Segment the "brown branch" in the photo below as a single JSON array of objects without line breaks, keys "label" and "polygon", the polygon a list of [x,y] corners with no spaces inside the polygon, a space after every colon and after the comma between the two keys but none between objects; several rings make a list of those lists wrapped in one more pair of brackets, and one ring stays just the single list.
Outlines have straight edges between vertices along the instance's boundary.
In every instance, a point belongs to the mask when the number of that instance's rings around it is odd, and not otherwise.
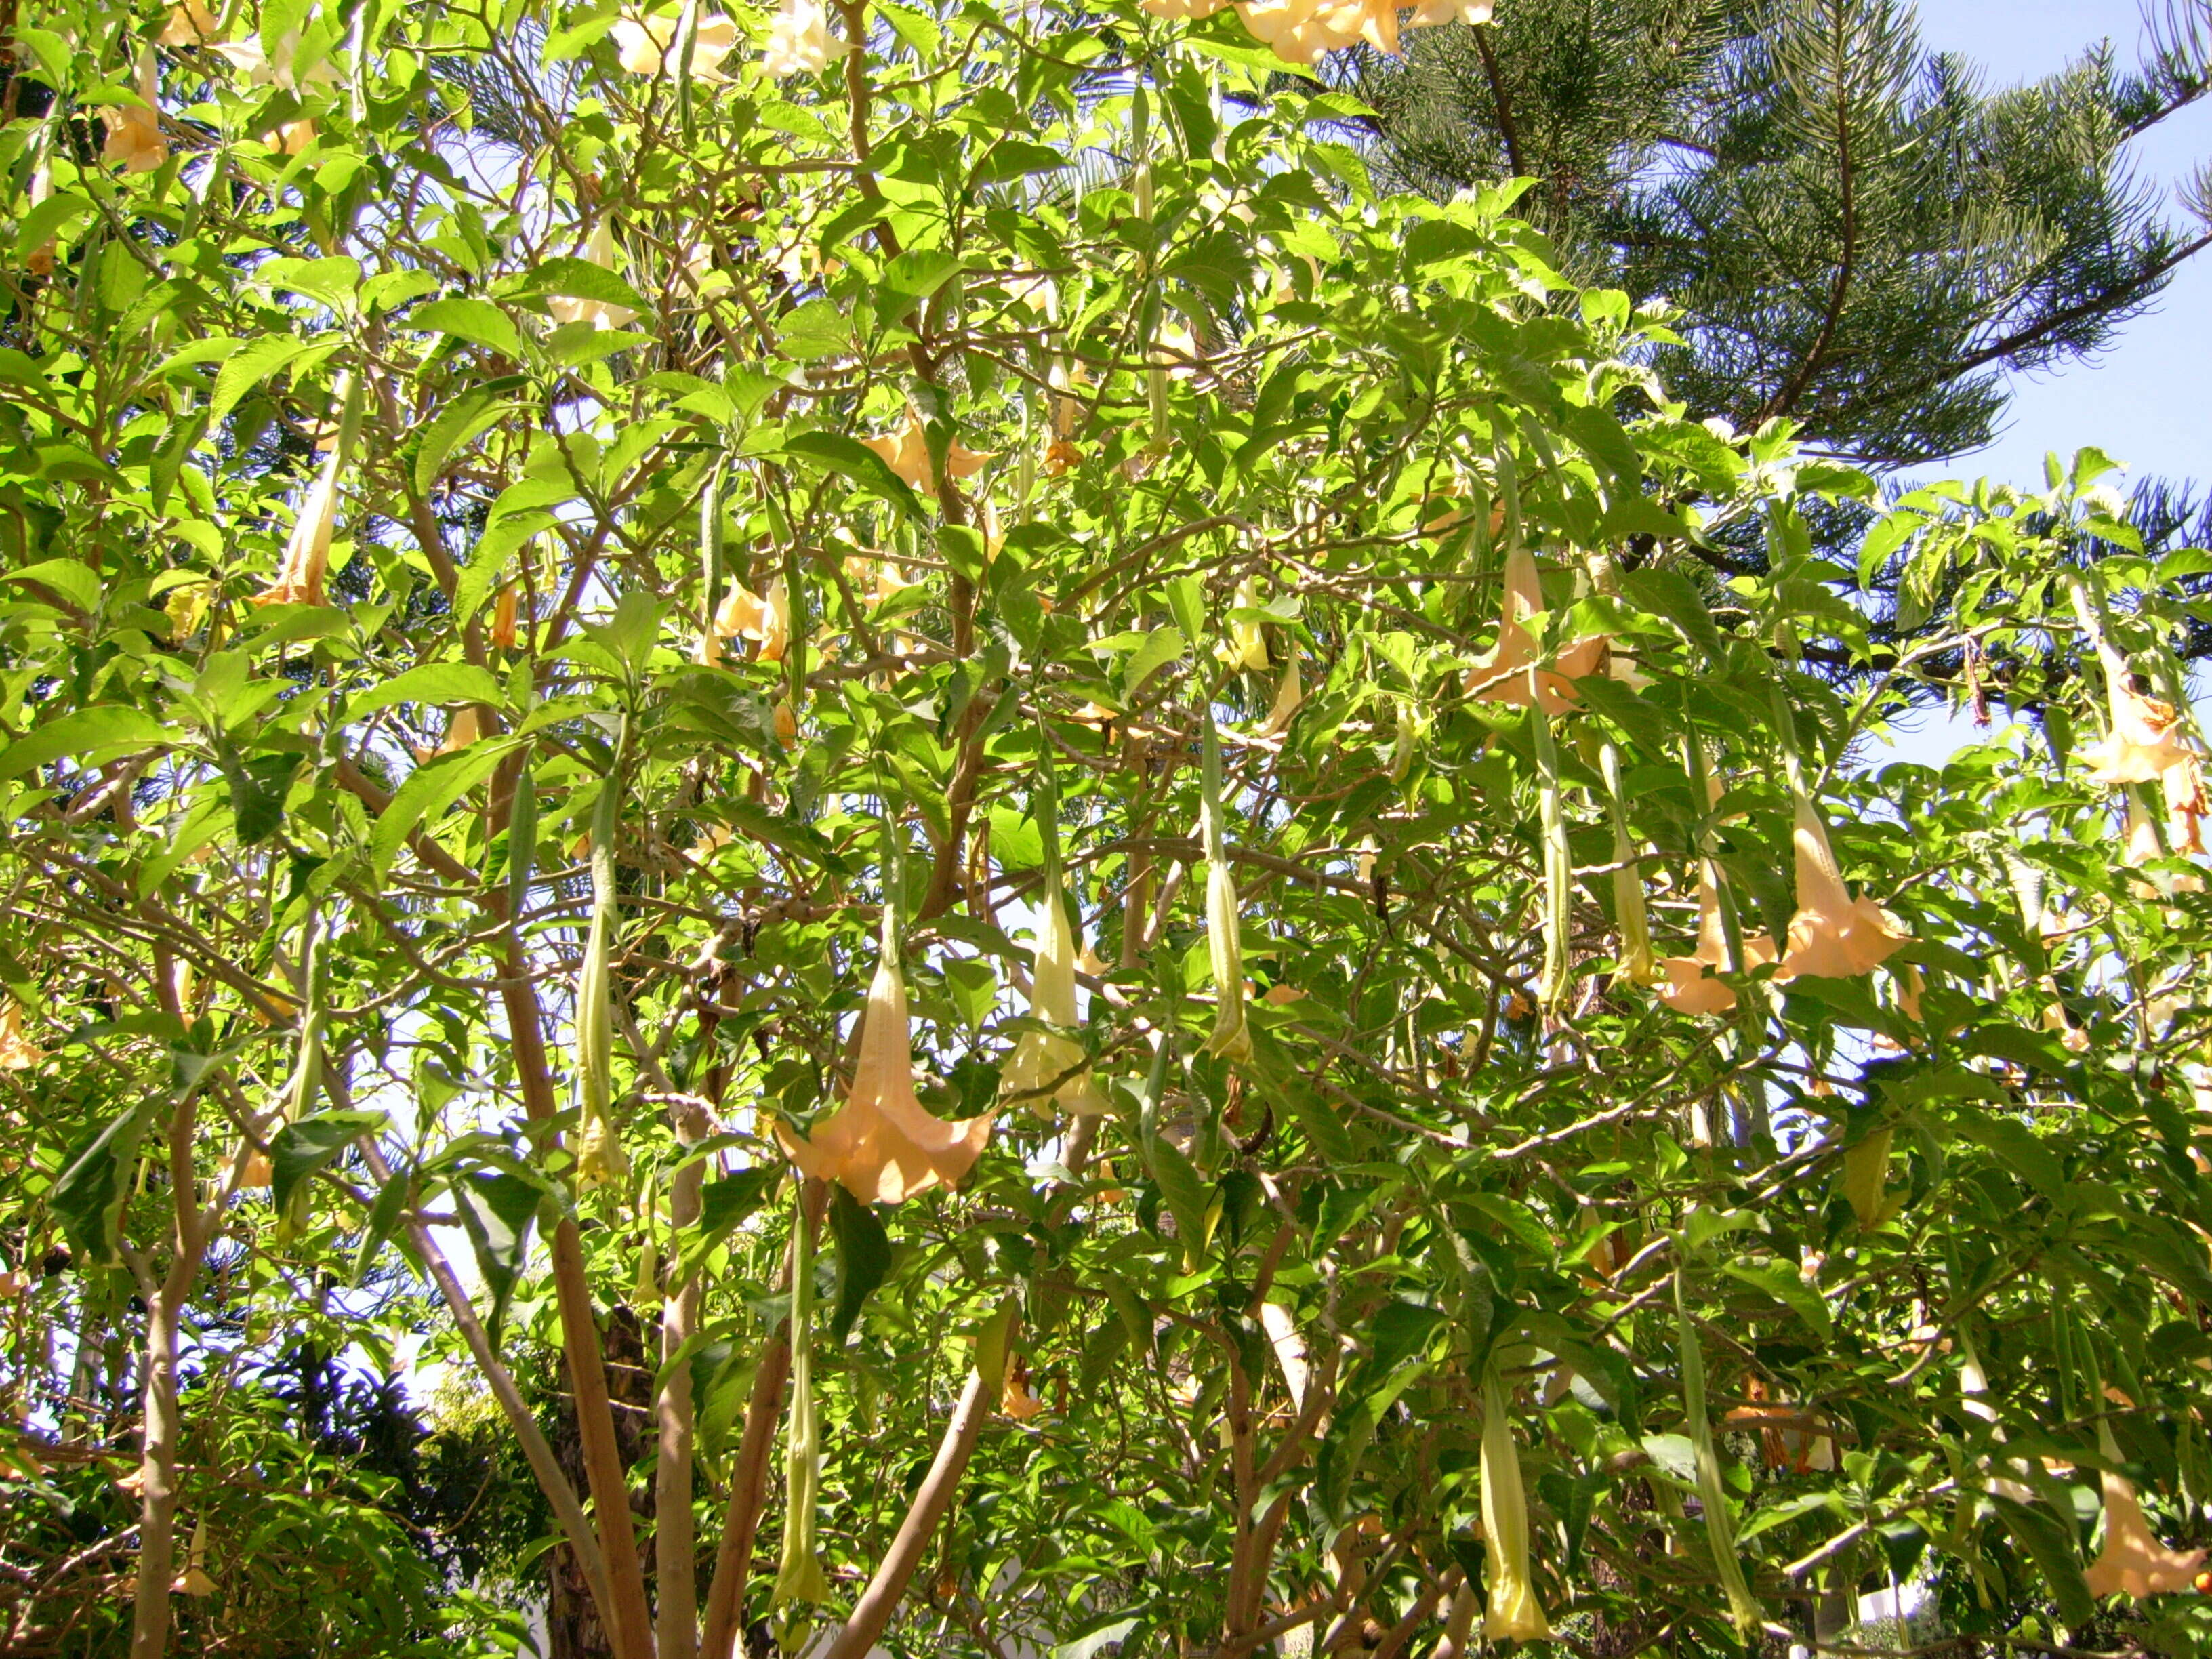
[{"label": "brown branch", "polygon": [[732,1659],[742,1622],[753,1547],[763,1506],[776,1429],[789,1373],[791,1356],[787,1328],[780,1328],[769,1339],[760,1357],[748,1405],[706,1607],[704,1632],[700,1649],[702,1659]]}]

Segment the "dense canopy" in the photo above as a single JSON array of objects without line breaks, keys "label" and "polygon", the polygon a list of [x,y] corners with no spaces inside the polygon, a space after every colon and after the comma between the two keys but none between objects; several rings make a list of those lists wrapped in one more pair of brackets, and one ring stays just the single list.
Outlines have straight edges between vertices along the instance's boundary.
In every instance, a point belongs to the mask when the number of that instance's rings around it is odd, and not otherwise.
[{"label": "dense canopy", "polygon": [[[1349,94],[1277,73],[1359,37],[1512,24],[1306,0],[1091,8],[795,1],[781,11],[189,0],[172,15],[24,7],[0,114],[0,1647],[27,1654],[510,1652],[724,1659],[744,1629],[795,1654],[1461,1655],[1477,1639],[1608,1656],[1837,1639],[1876,1592],[1956,1652],[2200,1650],[2209,1274],[2202,748],[2174,651],[2212,555],[2138,556],[2093,450],[2028,489],[1940,485],[1885,503],[1869,478],[1674,398],[1668,313],[1565,281],[1506,182],[1441,201],[1374,186]],[[1844,502],[1866,509],[1850,566],[1816,555],[1810,525]],[[1909,649],[1869,638],[1874,587],[1916,609]],[[1934,704],[1949,722],[1915,764],[1883,746]]]}]

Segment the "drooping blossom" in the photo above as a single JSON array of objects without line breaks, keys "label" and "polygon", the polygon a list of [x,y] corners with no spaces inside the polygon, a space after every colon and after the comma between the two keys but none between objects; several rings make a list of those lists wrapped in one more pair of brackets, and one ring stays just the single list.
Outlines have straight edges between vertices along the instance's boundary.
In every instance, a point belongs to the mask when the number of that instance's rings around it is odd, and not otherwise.
[{"label": "drooping blossom", "polygon": [[[918,412],[909,408],[905,422],[896,433],[862,439],[863,444],[879,456],[897,477],[915,489],[934,493],[936,483],[924,427]],[[991,458],[988,454],[969,451],[956,441],[949,445],[946,459],[947,471],[955,481],[972,477]]]},{"label": "drooping blossom", "polygon": [[10,999],[0,1010],[0,1070],[20,1071],[34,1068],[46,1058],[46,1053],[24,1031],[22,1006]]},{"label": "drooping blossom", "polygon": [[1260,729],[1260,735],[1266,737],[1279,736],[1285,732],[1304,700],[1298,652],[1293,645],[1289,650],[1285,666],[1267,720]]},{"label": "drooping blossom", "polygon": [[212,43],[220,33],[220,21],[214,10],[202,0],[180,0],[173,7],[157,39],[158,45],[171,48],[183,48]]},{"label": "drooping blossom", "polygon": [[1491,650],[1480,659],[1469,676],[1468,689],[1476,700],[1517,707],[1538,706],[1547,715],[1558,715],[1579,702],[1573,681],[1601,669],[1608,642],[1603,636],[1589,636],[1562,647],[1551,670],[1540,667],[1540,647],[1525,619],[1547,609],[1535,558],[1524,548],[1516,546],[1506,560],[1499,635]]},{"label": "drooping blossom", "polygon": [[518,637],[520,593],[518,586],[511,582],[501,587],[495,601],[494,616],[489,641],[495,648],[512,649],[516,647]]},{"label": "drooping blossom", "polygon": [[1483,1632],[1491,1640],[1547,1641],[1553,1632],[1535,1590],[1529,1566],[1529,1528],[1519,1455],[1512,1436],[1505,1388],[1494,1370],[1486,1370],[1483,1385],[1483,1419],[1480,1450],[1480,1497],[1486,1544],[1484,1567],[1487,1599]]},{"label": "drooping blossom", "polygon": [[[630,73],[647,76],[659,72],[672,81],[684,76],[684,43],[679,37],[678,21],[665,16],[623,17],[612,27],[621,68]],[[691,44],[690,78],[701,83],[718,83],[727,80],[718,67],[737,44],[739,32],[734,21],[717,12],[698,19]]]},{"label": "drooping blossom", "polygon": [[1797,908],[1790,925],[1788,945],[1776,976],[1778,982],[1802,976],[1847,978],[1868,973],[1911,939],[1900,921],[1869,897],[1852,898],[1844,883],[1819,811],[1808,795],[1800,790],[1796,796],[1794,832]]},{"label": "drooping blossom", "polygon": [[[1262,624],[1248,617],[1231,619],[1226,636],[1215,644],[1214,655],[1233,671],[1264,671],[1268,665],[1268,654]],[[1249,576],[1240,582],[1235,593],[1233,609],[1247,611],[1257,608],[1260,603],[1255,579]]]},{"label": "drooping blossom", "polygon": [[170,149],[160,126],[158,75],[154,49],[149,45],[140,52],[135,86],[139,102],[115,106],[104,112],[106,131],[102,150],[102,161],[112,165],[120,163],[127,173],[143,173],[156,170],[166,161]]},{"label": "drooping blossom", "polygon": [[972,1168],[988,1139],[995,1113],[956,1121],[941,1120],[923,1108],[915,1096],[907,994],[893,948],[887,940],[876,968],[861,1022],[859,1057],[851,1086],[839,1108],[804,1137],[779,1124],[775,1132],[787,1156],[810,1178],[837,1181],[862,1202],[899,1204],[933,1188],[956,1185]]},{"label": "drooping blossom", "polygon": [[[551,295],[545,301],[549,314],[559,324],[588,323],[594,330],[621,328],[635,319],[636,313],[629,307],[607,301],[568,295]],[[582,256],[586,261],[611,271],[617,267],[611,220],[604,215],[592,229]]]},{"label": "drooping blossom", "polygon": [[1208,860],[1206,903],[1208,959],[1216,994],[1216,1019],[1206,1046],[1208,1052],[1235,1061],[1249,1061],[1254,1054],[1246,1019],[1247,988],[1243,968],[1238,899],[1231,871],[1225,857]]},{"label": "drooping blossom", "polygon": [[1410,23],[1416,27],[1442,26],[1455,21],[1462,21],[1471,27],[1491,22],[1493,15],[1492,0],[1422,0],[1414,6]]},{"label": "drooping blossom", "polygon": [[1031,1389],[1028,1365],[1018,1354],[1009,1366],[1001,1392],[1000,1408],[1004,1414],[1017,1422],[1029,1420],[1047,1410],[1045,1402]]},{"label": "drooping blossom", "polygon": [[2090,781],[2111,786],[2160,781],[2168,769],[2190,761],[2191,753],[2178,735],[2179,719],[2173,707],[2138,694],[2127,684],[2124,667],[2111,664],[2107,669],[2111,729],[2104,739],[2083,751],[2083,758],[2091,763]]},{"label": "drooping blossom", "polygon": [[778,78],[817,71],[827,65],[830,54],[826,9],[821,0],[781,0],[771,25],[762,62],[765,73]]},{"label": "drooping blossom", "polygon": [[751,639],[760,645],[756,660],[770,663],[781,661],[787,647],[789,612],[784,586],[780,578],[771,582],[766,599],[741,586],[733,586],[723,599],[701,637],[696,659],[703,665],[713,665],[724,659],[728,644],[739,638]]},{"label": "drooping blossom", "polygon": [[[269,586],[252,599],[254,605],[294,604],[319,606],[326,603],[324,587],[336,522],[338,477],[343,459],[341,447],[332,448],[301,505],[280,567]],[[343,404],[346,394],[342,382],[338,399]]]},{"label": "drooping blossom", "polygon": [[[1057,867],[1049,870],[1040,902],[1042,915],[1031,981],[1030,1017],[1054,1030],[1024,1032],[1001,1073],[1001,1095],[1025,1097],[1038,1115],[1050,1117],[1054,1102],[1078,1115],[1097,1115],[1110,1109],[1106,1096],[1085,1065],[1081,1044],[1060,1032],[1078,1024],[1075,977],[1078,952],[1077,932],[1068,921],[1064,888]],[[1050,1095],[1036,1093],[1061,1079]]]},{"label": "drooping blossom", "polygon": [[196,1519],[189,1543],[185,1569],[173,1581],[173,1593],[197,1597],[207,1596],[216,1593],[218,1586],[206,1570],[208,1547],[205,1519]]},{"label": "drooping blossom", "polygon": [[[1727,965],[1727,947],[1717,889],[1709,869],[1701,874],[1699,888],[1699,929],[1698,948],[1689,956],[1664,958],[1657,964],[1668,981],[1657,993],[1662,1003],[1680,1013],[1719,1015],[1735,1008],[1735,992],[1712,975]],[[1747,972],[1774,961],[1778,951],[1771,936],[1764,933],[1742,937],[1743,969]]]},{"label": "drooping blossom", "polygon": [[2191,1589],[2207,1556],[2205,1550],[2181,1551],[2166,1548],[2150,1530],[2132,1484],[2118,1473],[2101,1471],[2105,1533],[2099,1554],[2083,1577],[2090,1593],[2099,1598],[2123,1592],[2139,1601],[2153,1595]]},{"label": "drooping blossom", "polygon": [[265,50],[258,37],[238,42],[212,42],[209,49],[247,76],[252,82],[297,94],[307,85],[335,86],[337,75],[327,61],[319,61],[303,74],[298,70],[296,61],[301,32],[295,27],[282,35],[272,49]]}]

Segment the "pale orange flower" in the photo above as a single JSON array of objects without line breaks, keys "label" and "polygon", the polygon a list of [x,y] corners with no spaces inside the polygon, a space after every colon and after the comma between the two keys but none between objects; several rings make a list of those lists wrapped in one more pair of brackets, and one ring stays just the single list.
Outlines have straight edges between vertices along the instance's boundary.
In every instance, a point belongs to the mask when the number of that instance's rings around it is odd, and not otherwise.
[{"label": "pale orange flower", "polygon": [[1237,9],[1250,32],[1286,62],[1310,67],[1325,53],[1364,40],[1387,55],[1398,52],[1397,8],[1393,0],[1238,0]]},{"label": "pale orange flower", "polygon": [[517,645],[520,595],[516,585],[510,583],[502,586],[495,602],[494,617],[490,632],[490,642],[495,648],[513,649]]},{"label": "pale orange flower", "polygon": [[2092,763],[2089,781],[2113,786],[2160,781],[2167,769],[2190,761],[2191,752],[2176,736],[2179,716],[2171,706],[2139,695],[2125,683],[2124,670],[2108,670],[2111,731],[2104,739],[2083,751],[2083,758]]},{"label": "pale orange flower", "polygon": [[340,453],[333,448],[301,504],[279,569],[268,587],[252,598],[255,605],[291,604],[323,605],[325,602],[324,586],[336,521]]},{"label": "pale orange flower", "polygon": [[295,155],[305,150],[316,138],[318,129],[313,118],[301,118],[281,125],[269,141],[272,148],[287,155]]},{"label": "pale orange flower", "polygon": [[763,70],[778,78],[819,70],[826,65],[831,52],[825,8],[821,0],[782,0],[772,21],[762,62]]},{"label": "pale orange flower", "polygon": [[1260,729],[1260,735],[1266,737],[1279,736],[1286,732],[1304,698],[1297,649],[1293,646],[1289,648],[1287,662],[1267,720]]},{"label": "pale orange flower", "polygon": [[26,1034],[23,1025],[23,1012],[20,1005],[11,1000],[0,1008],[0,1070],[21,1071],[34,1068],[46,1058],[46,1053]]},{"label": "pale orange flower", "polygon": [[160,127],[158,76],[154,50],[149,45],[141,51],[137,74],[137,92],[142,103],[116,106],[105,112],[106,135],[101,160],[109,164],[120,163],[129,173],[143,173],[157,170],[167,159],[170,149]]},{"label": "pale orange flower", "polygon": [[1027,1364],[1017,1355],[1009,1367],[1002,1389],[1000,1407],[1005,1415],[1016,1421],[1026,1421],[1046,1411],[1045,1402],[1030,1389]]},{"label": "pale orange flower", "polygon": [[[918,412],[909,407],[905,423],[894,434],[861,439],[863,444],[878,455],[896,475],[915,489],[933,493],[936,486],[924,428]],[[969,451],[956,441],[949,445],[946,467],[954,481],[971,477],[991,458],[988,454]]]},{"label": "pale orange flower", "polygon": [[[1656,992],[1662,1002],[1676,1012],[1692,1014],[1720,1014],[1735,1008],[1735,993],[1712,974],[1727,964],[1727,950],[1717,889],[1708,872],[1700,877],[1698,944],[1693,954],[1662,959],[1658,964],[1668,982]],[[1777,953],[1771,936],[1763,933],[1742,938],[1745,971],[1774,962]]]},{"label": "pale orange flower", "polygon": [[859,1057],[853,1082],[843,1104],[803,1137],[778,1124],[775,1133],[787,1153],[805,1177],[837,1181],[862,1202],[897,1204],[938,1186],[953,1186],[969,1173],[988,1140],[995,1113],[956,1121],[939,1119],[922,1107],[915,1096],[907,993],[893,953],[887,948],[878,961],[861,1021]]},{"label": "pale orange flower", "polygon": [[[1042,915],[1031,981],[1030,1016],[1054,1030],[1024,1032],[1001,1073],[1000,1094],[1028,1097],[1027,1104],[1041,1116],[1051,1117],[1055,1102],[1077,1115],[1097,1115],[1109,1110],[1109,1103],[1085,1065],[1082,1045],[1060,1032],[1078,1025],[1075,975],[1078,951],[1077,931],[1067,920],[1064,889],[1057,869],[1048,875],[1040,903]],[[1035,1093],[1064,1076],[1052,1095]]]},{"label": "pale orange flower", "polygon": [[1553,669],[1541,669],[1540,644],[1525,619],[1546,610],[1538,564],[1527,549],[1516,547],[1507,557],[1499,633],[1496,643],[1477,663],[1468,678],[1468,691],[1478,700],[1516,707],[1540,706],[1545,714],[1556,716],[1579,702],[1573,680],[1601,670],[1608,642],[1601,635],[1576,641],[1560,648]]},{"label": "pale orange flower", "polygon": [[1797,910],[1790,925],[1788,945],[1776,977],[1781,982],[1802,975],[1845,978],[1868,973],[1911,939],[1899,921],[1870,898],[1852,899],[1842,879],[1821,819],[1811,799],[1800,793],[1796,802],[1794,837],[1796,850]]},{"label": "pale orange flower", "polygon": [[1410,22],[1413,27],[1438,26],[1457,20],[1472,27],[1492,21],[1493,8],[1492,0],[1422,0],[1414,8]]},{"label": "pale orange flower", "polygon": [[2191,1589],[2208,1552],[2169,1550],[2150,1531],[2132,1484],[2121,1475],[2107,1471],[2101,1473],[2105,1528],[2100,1553],[2083,1577],[2091,1595],[2100,1597],[2123,1592],[2136,1599]]},{"label": "pale orange flower", "polygon": [[173,48],[188,47],[212,42],[221,31],[216,13],[202,0],[180,0],[172,9],[161,32],[156,38],[159,45]]}]

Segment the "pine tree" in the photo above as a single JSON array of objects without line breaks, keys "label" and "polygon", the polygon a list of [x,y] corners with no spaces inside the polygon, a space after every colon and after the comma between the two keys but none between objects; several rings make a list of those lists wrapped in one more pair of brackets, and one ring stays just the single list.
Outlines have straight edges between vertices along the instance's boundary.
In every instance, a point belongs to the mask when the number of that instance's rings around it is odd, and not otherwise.
[{"label": "pine tree", "polygon": [[1680,308],[1682,345],[1664,350],[1657,365],[1673,397],[1745,428],[1786,416],[1817,446],[1866,464],[1906,466],[1973,450],[1998,431],[2010,372],[2051,368],[2097,350],[2154,299],[2179,264],[2208,246],[2206,173],[2184,194],[2189,219],[2179,222],[2129,165],[2130,142],[2212,89],[2212,4],[2181,0],[2155,21],[2146,63],[2126,71],[2106,42],[2039,82],[1994,91],[1963,58],[1923,50],[1911,4],[1897,0],[1510,0],[1490,27],[1412,30],[1402,60],[1368,55],[1348,72],[1380,118],[1377,161],[1393,184],[1441,195],[1510,176],[1534,180],[1517,209],[1549,235],[1571,276]]}]

